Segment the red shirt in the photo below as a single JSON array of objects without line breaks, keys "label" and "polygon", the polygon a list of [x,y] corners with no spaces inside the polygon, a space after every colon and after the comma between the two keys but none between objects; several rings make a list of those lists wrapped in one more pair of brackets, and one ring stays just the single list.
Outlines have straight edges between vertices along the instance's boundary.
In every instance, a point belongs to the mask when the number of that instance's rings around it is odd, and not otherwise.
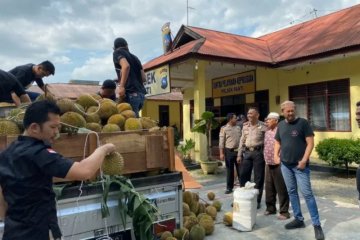
[{"label": "red shirt", "polygon": [[275,165],[274,162],[274,151],[275,137],[274,139],[277,129],[277,127],[276,126],[273,130],[269,129],[265,132],[264,143],[264,157],[266,164],[271,165]]}]

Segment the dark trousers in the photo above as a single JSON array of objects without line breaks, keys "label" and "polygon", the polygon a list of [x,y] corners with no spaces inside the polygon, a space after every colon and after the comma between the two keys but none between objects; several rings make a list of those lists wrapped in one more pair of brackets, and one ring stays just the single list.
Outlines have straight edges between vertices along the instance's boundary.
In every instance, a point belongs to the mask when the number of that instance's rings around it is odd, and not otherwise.
[{"label": "dark trousers", "polygon": [[278,195],[279,201],[279,213],[285,215],[289,215],[289,198],[285,183],[282,174],[280,165],[267,165],[266,163],[265,170],[265,199],[267,208],[266,210],[270,212],[276,212],[276,195]]},{"label": "dark trousers", "polygon": [[357,168],[356,178],[357,184],[357,188],[359,195],[359,201],[360,199],[360,165],[358,169]]},{"label": "dark trousers", "polygon": [[225,158],[225,162],[227,170],[227,175],[226,184],[227,190],[233,190],[234,186],[234,167],[235,167],[239,181],[240,183],[240,177],[239,179],[240,174],[239,169],[239,165],[237,162],[237,152],[225,148],[224,150]]},{"label": "dark trousers", "polygon": [[261,201],[264,184],[264,175],[265,163],[263,154],[262,149],[261,150],[249,151],[245,151],[243,154],[241,163],[240,168],[240,186],[243,187],[245,186],[246,182],[250,181],[253,168],[254,168],[254,176],[255,188],[259,190],[259,194],[257,200],[258,203],[262,202]]}]

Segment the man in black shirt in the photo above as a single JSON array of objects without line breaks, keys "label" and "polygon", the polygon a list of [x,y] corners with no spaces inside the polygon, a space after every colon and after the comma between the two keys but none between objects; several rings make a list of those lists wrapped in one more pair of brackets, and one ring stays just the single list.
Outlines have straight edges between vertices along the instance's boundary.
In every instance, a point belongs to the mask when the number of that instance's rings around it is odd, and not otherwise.
[{"label": "man in black shirt", "polygon": [[140,61],[136,56],[129,52],[128,45],[125,39],[121,38],[117,38],[114,42],[113,60],[115,68],[119,81],[119,97],[122,98],[131,105],[133,110],[136,114],[136,117],[139,117],[139,112],[143,106],[145,98],[146,91],[144,85],[145,80],[146,80],[144,71],[142,65]]},{"label": "man in black shirt", "polygon": [[281,109],[285,119],[278,124],[278,128],[275,136],[274,157],[274,164],[281,164],[281,170],[288,192],[295,219],[285,225],[285,229],[305,228],[304,219],[302,214],[298,192],[298,185],[306,202],[311,218],[315,233],[315,238],[318,240],[323,240],[324,236],[321,225],[316,201],[312,191],[310,180],[310,172],[309,165],[310,155],[314,146],[314,133],[306,119],[296,117],[295,106],[294,102],[290,101],[286,101],[281,104]]},{"label": "man in black shirt", "polygon": [[[28,95],[21,84],[16,78],[15,76],[10,73],[6,72],[7,71],[0,70],[0,102],[8,102],[12,103],[13,102],[18,106],[22,103],[31,102],[31,101]],[[15,99],[13,96],[16,95]]]},{"label": "man in black shirt", "polygon": [[48,101],[41,101],[31,104],[26,110],[23,122],[25,129],[24,134],[22,135],[0,154],[0,181],[2,194],[7,204],[3,240],[18,240],[22,239],[45,240],[49,240],[49,229],[54,239],[61,239],[61,232],[58,225],[55,198],[55,194],[52,188],[52,181],[53,177],[64,178],[68,180],[85,180],[91,178],[100,167],[106,155],[112,152],[115,148],[113,144],[106,144],[98,148],[88,157],[79,162],[75,162],[62,156],[52,149],[50,144],[53,143],[59,132],[60,122],[60,110],[56,104]]},{"label": "man in black shirt", "polygon": [[[29,88],[33,83],[35,81],[40,89],[42,89],[45,93],[45,87],[44,83],[42,79],[43,77],[47,77],[50,75],[54,75],[55,71],[55,68],[53,64],[49,61],[45,61],[41,63],[36,65],[31,63],[29,64],[18,66],[9,71],[11,73],[15,76],[25,89]],[[28,95],[33,102],[40,94],[35,92],[31,92],[27,91]]]},{"label": "man in black shirt", "polygon": [[108,79],[104,81],[100,90],[97,94],[103,98],[108,98],[114,101],[116,101],[116,94],[115,92],[116,88],[116,84],[114,80]]}]

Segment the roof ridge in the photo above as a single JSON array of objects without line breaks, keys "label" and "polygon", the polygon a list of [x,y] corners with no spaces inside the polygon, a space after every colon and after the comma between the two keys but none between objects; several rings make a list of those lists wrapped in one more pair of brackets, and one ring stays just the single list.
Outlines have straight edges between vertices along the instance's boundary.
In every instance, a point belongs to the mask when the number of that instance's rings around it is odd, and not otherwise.
[{"label": "roof ridge", "polygon": [[351,6],[347,8],[343,9],[338,10],[340,11],[335,11],[316,18],[315,19],[311,19],[295,25],[287,27],[274,31],[271,32],[258,37],[256,38],[263,40],[264,37],[277,33],[284,30],[289,29],[296,27],[300,27],[302,25],[308,24],[312,22],[319,21],[319,20],[330,16],[331,15],[335,14],[339,14],[344,11],[348,11],[351,9],[355,8],[360,7],[360,4],[356,4],[358,5]]},{"label": "roof ridge", "polygon": [[256,38],[254,37],[246,36],[238,34],[230,33],[217,30],[204,28],[191,26],[189,26],[187,27],[191,29],[194,28],[202,30],[215,32],[224,34],[229,35],[235,36],[238,37],[242,37],[252,39],[263,41],[266,41],[263,39]]}]

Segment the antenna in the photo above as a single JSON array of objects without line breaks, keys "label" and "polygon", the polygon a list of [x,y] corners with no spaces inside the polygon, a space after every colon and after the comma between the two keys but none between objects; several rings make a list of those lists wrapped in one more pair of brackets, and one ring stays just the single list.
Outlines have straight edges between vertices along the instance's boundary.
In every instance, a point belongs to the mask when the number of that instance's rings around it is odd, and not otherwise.
[{"label": "antenna", "polygon": [[189,26],[189,9],[194,10],[196,9],[190,6],[189,5],[189,0],[186,1],[187,5],[186,7],[187,19],[187,24],[185,25]]}]

